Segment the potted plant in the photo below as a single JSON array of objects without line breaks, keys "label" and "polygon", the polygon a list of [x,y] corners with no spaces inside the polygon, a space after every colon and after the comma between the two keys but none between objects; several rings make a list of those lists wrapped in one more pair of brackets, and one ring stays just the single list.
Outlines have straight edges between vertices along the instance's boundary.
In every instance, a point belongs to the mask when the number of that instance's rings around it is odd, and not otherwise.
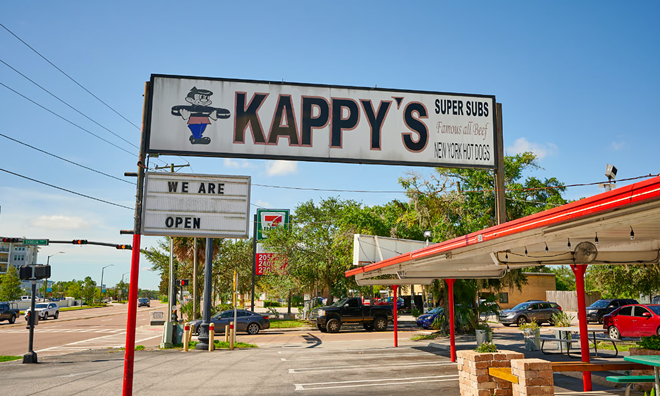
[{"label": "potted plant", "polygon": [[531,351],[537,351],[541,349],[540,344],[540,328],[534,317],[531,322],[523,324],[519,328],[523,333],[525,341],[525,349]]}]

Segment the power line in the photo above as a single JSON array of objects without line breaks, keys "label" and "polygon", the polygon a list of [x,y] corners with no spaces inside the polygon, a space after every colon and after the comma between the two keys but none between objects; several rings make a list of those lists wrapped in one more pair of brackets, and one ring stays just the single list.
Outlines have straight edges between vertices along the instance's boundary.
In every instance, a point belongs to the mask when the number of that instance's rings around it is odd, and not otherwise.
[{"label": "power line", "polygon": [[133,156],[137,156],[135,154],[111,142],[88,130],[80,126],[47,108],[29,98],[15,90],[0,82],[0,86],[1,85],[18,95],[38,106],[65,121],[91,135],[119,149]]},{"label": "power line", "polygon": [[138,149],[140,147],[136,145],[107,128],[74,107],[45,88],[40,85],[16,69],[1,59],[0,58],[0,62],[1,62],[8,67],[50,95],[81,115],[120,139],[134,147]]},{"label": "power line", "polygon": [[90,199],[111,205],[120,207],[128,209],[132,211],[135,209],[133,208],[104,200],[83,194],[70,190],[60,187],[44,182],[35,179],[16,173],[0,168],[0,171],[2,171],[22,178],[38,183],[57,189],[73,194],[86,198]]},{"label": "power line", "polygon": [[0,133],[0,136],[4,137],[15,142],[23,145],[51,156],[70,163],[83,168],[100,174],[132,185],[134,185],[134,183],[128,181],[111,175],[91,168],[85,166],[75,162],[56,155],[28,144],[15,139]]},{"label": "power line", "polygon": [[141,128],[129,120],[125,117],[86,88],[62,70],[35,49],[28,44],[19,37],[0,22],[0,26],[1,26],[17,39],[29,48],[52,66],[84,90],[115,113],[135,127],[140,131]]}]

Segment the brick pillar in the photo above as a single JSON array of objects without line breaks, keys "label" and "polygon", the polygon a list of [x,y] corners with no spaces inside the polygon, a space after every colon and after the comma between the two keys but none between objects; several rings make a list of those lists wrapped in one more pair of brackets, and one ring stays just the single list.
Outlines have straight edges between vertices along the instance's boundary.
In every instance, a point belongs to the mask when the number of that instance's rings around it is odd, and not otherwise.
[{"label": "brick pillar", "polygon": [[518,377],[519,383],[512,386],[513,391],[512,396],[554,396],[554,391],[553,372],[551,362],[540,359],[515,359],[511,361],[512,374]]},{"label": "brick pillar", "polygon": [[520,353],[508,351],[499,351],[495,353],[480,353],[470,350],[464,350],[462,351],[457,351],[457,360],[459,375],[459,384],[461,396],[512,396],[512,383],[507,381],[492,377],[488,373],[488,367],[511,367],[510,361],[513,359],[523,359],[524,355]]}]

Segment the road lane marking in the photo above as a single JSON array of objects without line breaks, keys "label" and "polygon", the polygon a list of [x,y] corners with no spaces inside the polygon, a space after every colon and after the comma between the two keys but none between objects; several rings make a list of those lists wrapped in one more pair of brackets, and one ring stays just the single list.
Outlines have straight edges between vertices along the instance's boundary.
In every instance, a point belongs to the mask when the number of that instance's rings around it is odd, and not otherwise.
[{"label": "road lane marking", "polygon": [[389,354],[375,353],[377,354],[356,354],[354,353],[348,356],[319,357],[311,358],[306,358],[290,359],[280,358],[284,361],[296,362],[299,361],[318,361],[318,359],[329,360],[339,360],[362,359],[366,358],[370,359],[374,359],[384,357],[390,357],[423,356],[429,357],[436,356],[432,353],[411,353]]},{"label": "road lane marking", "polygon": [[360,387],[371,386],[396,385],[435,382],[441,382],[458,381],[458,375],[442,375],[440,376],[412,377],[408,378],[373,379],[369,380],[344,381],[338,382],[309,383],[307,384],[295,384],[295,391],[344,388]]},{"label": "road lane marking", "polygon": [[449,366],[456,365],[456,363],[448,363],[442,362],[429,361],[425,362],[398,363],[392,364],[382,364],[375,366],[366,366],[362,365],[354,366],[338,366],[318,367],[314,367],[294,369],[288,369],[289,374],[305,373],[309,372],[330,371],[350,370],[358,368],[366,370],[377,369],[388,367],[396,367],[405,368],[409,367],[411,368],[419,366]]}]

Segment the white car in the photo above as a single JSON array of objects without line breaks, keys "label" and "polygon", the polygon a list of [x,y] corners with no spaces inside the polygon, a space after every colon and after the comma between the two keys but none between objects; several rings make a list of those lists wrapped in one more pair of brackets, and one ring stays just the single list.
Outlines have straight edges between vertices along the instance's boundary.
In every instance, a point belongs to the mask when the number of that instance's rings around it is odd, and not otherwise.
[{"label": "white car", "polygon": [[[57,304],[50,302],[52,303],[41,303],[35,304],[35,310],[38,316],[39,320],[44,320],[48,318],[48,317],[52,317],[56,319],[59,317],[59,308]],[[25,316],[26,322],[28,319],[28,313],[31,309],[29,308],[25,310]]]}]

